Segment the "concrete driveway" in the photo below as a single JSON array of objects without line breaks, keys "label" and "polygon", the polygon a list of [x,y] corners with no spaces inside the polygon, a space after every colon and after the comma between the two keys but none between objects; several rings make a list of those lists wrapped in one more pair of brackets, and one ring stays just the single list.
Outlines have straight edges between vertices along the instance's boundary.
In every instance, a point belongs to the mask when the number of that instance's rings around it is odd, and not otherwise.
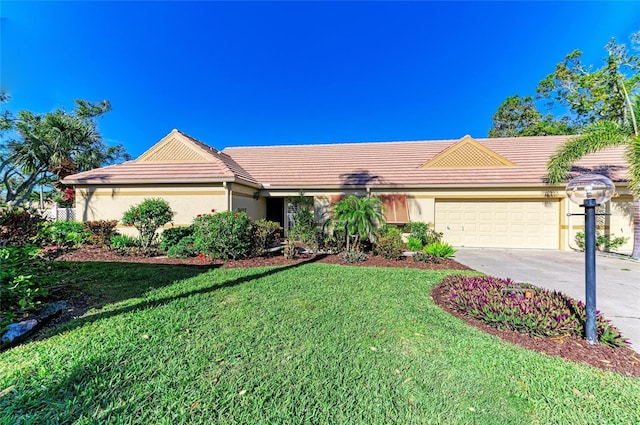
[{"label": "concrete driveway", "polygon": [[[524,250],[469,248],[458,248],[454,259],[471,268],[492,276],[512,279],[519,282],[526,282],[545,288],[560,291],[575,299],[585,300],[585,264],[584,253],[547,250]],[[629,338],[635,351],[640,352],[640,262],[624,258],[605,255],[596,255],[596,308],[619,329],[625,337]]]}]

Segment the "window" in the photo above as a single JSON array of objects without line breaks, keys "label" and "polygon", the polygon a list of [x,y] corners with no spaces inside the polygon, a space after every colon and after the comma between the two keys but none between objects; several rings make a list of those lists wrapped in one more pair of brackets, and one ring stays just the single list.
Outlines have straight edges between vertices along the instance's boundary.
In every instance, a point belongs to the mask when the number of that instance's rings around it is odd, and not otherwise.
[{"label": "window", "polygon": [[404,224],[410,222],[407,203],[407,195],[395,194],[393,195],[378,195],[382,202],[383,210],[383,214],[387,223],[392,224]]}]

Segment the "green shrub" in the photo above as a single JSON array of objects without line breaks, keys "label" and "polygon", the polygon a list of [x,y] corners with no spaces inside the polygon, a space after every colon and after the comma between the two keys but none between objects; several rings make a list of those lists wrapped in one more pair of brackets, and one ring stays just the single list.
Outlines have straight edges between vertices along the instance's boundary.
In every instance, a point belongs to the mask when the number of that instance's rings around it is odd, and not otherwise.
[{"label": "green shrub", "polygon": [[421,239],[414,236],[410,236],[408,239],[407,243],[407,247],[409,251],[416,252],[420,252],[423,248],[423,243]]},{"label": "green shrub", "polygon": [[251,253],[253,234],[253,230],[251,222],[245,212],[221,212],[219,213],[202,215],[194,219],[194,247],[200,253],[216,258],[220,258],[226,260],[231,259],[235,259],[247,256]]},{"label": "green shrub", "polygon": [[[478,277],[452,275],[446,277],[441,283],[448,295],[448,301],[456,310],[499,329],[509,329],[535,336],[551,336],[568,334],[584,338],[586,315],[584,303],[575,300],[561,293],[514,282],[510,280],[486,276]],[[614,347],[624,346],[629,342],[621,336],[620,332],[598,313],[596,319],[598,339],[604,344]]]},{"label": "green shrub", "polygon": [[149,256],[158,254],[158,251],[153,249],[148,249],[144,250],[141,245],[141,241],[139,237],[135,237],[127,235],[115,235],[111,237],[109,249],[118,255],[127,256]]},{"label": "green shrub", "polygon": [[414,262],[432,263],[437,264],[441,262],[441,259],[438,258],[434,256],[421,251],[418,251],[413,254],[412,258]]},{"label": "green shrub", "polygon": [[423,248],[423,252],[428,255],[441,259],[446,259],[452,257],[456,251],[450,244],[441,242],[434,242],[427,245]]},{"label": "green shrub", "polygon": [[149,251],[156,237],[158,229],[166,224],[171,222],[175,214],[171,209],[167,201],[159,198],[147,198],[142,203],[133,206],[123,214],[122,224],[135,227],[140,233],[141,247],[144,252]]},{"label": "green shrub", "polygon": [[283,254],[285,258],[290,259],[295,259],[298,255],[298,248],[293,240],[289,238],[285,240]]},{"label": "green shrub", "polygon": [[359,251],[349,250],[348,251],[344,251],[339,254],[338,253],[338,257],[347,263],[353,263],[362,262],[366,261],[368,257],[365,253]]},{"label": "green shrub", "polygon": [[38,213],[35,209],[9,205],[5,207],[0,208],[0,247],[5,246],[20,246],[31,243],[35,241],[41,225],[48,220]]},{"label": "green shrub", "polygon": [[178,243],[171,246],[169,248],[167,251],[167,256],[171,258],[186,258],[198,256],[198,252],[194,245],[194,236],[184,236]]},{"label": "green shrub", "polygon": [[253,223],[253,227],[254,245],[253,250],[257,255],[261,255],[266,252],[267,249],[275,245],[279,242],[280,234],[281,229],[279,223],[263,219],[259,219]]},{"label": "green shrub", "polygon": [[326,250],[336,253],[342,252],[345,249],[346,233],[343,228],[336,228],[331,231],[326,233],[322,232],[319,233],[319,237],[322,238],[320,245]]},{"label": "green shrub", "polygon": [[[609,235],[601,234],[600,232],[596,232],[596,249],[599,251],[606,252],[617,249],[626,243],[627,238],[621,237],[614,237],[614,234]],[[585,236],[584,232],[578,232],[575,237],[576,243],[581,250],[584,250],[585,246]]]},{"label": "green shrub", "polygon": [[442,241],[443,233],[441,232],[437,232],[432,228],[430,223],[418,222],[410,222],[405,225],[403,229],[405,233],[410,233],[410,237],[416,238],[420,240],[423,246]]},{"label": "green shrub", "polygon": [[180,240],[188,236],[193,236],[193,225],[190,226],[180,226],[164,229],[161,235],[160,242],[159,246],[162,251],[168,251],[172,247],[178,244]]},{"label": "green shrub", "polygon": [[42,245],[56,245],[68,247],[79,247],[88,239],[89,233],[84,230],[83,223],[71,221],[59,221],[57,222],[44,222],[40,224],[40,228],[37,237],[38,242]]},{"label": "green shrub", "polygon": [[48,295],[50,287],[61,282],[52,275],[50,262],[41,252],[36,245],[27,244],[17,247],[0,247],[0,328],[0,332],[20,311],[33,309],[40,304],[40,300]]},{"label": "green shrub", "polygon": [[110,240],[110,247],[115,250],[124,248],[137,247],[142,246],[139,238],[134,237],[127,235],[113,235]]},{"label": "green shrub", "polygon": [[111,238],[117,234],[116,227],[119,221],[115,220],[97,220],[95,221],[87,221],[83,223],[83,228],[89,235],[85,242],[93,245],[106,246],[110,245]]},{"label": "green shrub", "polygon": [[312,245],[316,243],[316,227],[314,213],[314,198],[301,195],[300,196],[288,198],[288,203],[291,204],[293,210],[291,218],[293,224],[291,228],[288,232],[289,237],[306,245]]},{"label": "green shrub", "polygon": [[403,258],[404,246],[400,229],[389,226],[384,226],[376,240],[375,249],[375,253],[387,259],[396,260]]}]

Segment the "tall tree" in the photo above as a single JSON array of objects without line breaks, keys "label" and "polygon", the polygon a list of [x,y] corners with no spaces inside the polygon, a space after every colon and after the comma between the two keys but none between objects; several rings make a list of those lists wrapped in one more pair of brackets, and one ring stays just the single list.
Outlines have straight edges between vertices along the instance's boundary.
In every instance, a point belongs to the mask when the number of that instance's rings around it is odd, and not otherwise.
[{"label": "tall tree", "polygon": [[[566,181],[572,165],[578,160],[588,154],[613,146],[625,146],[625,157],[629,166],[629,186],[633,196],[634,212],[633,216],[634,234],[634,245],[631,257],[640,258],[640,136],[636,116],[638,104],[639,66],[638,57],[627,51],[624,45],[617,45],[613,39],[607,46],[608,55],[605,68],[597,71],[590,78],[584,67],[575,67],[571,69],[582,71],[570,73],[566,67],[561,67],[562,84],[551,83],[544,87],[554,87],[555,99],[561,101],[577,114],[578,119],[587,124],[582,130],[580,135],[569,140],[556,151],[547,164],[547,176],[549,183],[558,184]],[[571,85],[570,81],[590,82],[592,90],[582,92]],[[633,46],[637,51],[640,32],[633,35]],[[550,81],[549,77],[542,81]]]},{"label": "tall tree", "polygon": [[[490,137],[501,137],[581,133],[585,127],[601,120],[624,123],[632,123],[632,112],[624,105],[629,102],[635,103],[640,87],[640,60],[636,52],[640,51],[640,32],[631,35],[631,50],[623,44],[617,44],[613,38],[605,47],[607,54],[601,67],[596,69],[582,62],[582,51],[576,50],[566,55],[563,61],[556,65],[555,70],[538,83],[535,100],[530,96],[509,96],[499,107],[493,117],[493,125],[489,132]],[[540,112],[539,105],[546,108],[548,112],[544,114]]]},{"label": "tall tree", "polygon": [[520,97],[518,94],[507,98],[499,107],[497,111],[492,117],[493,125],[488,134],[491,137],[514,137],[544,135],[556,135],[573,134],[573,129],[570,125],[566,117],[555,119],[550,113],[543,115],[538,109],[533,98],[529,96]]},{"label": "tall tree", "polygon": [[[564,61],[557,65],[555,71],[540,82],[537,89],[538,97],[546,101],[549,109],[557,111],[567,111],[575,127],[581,128],[602,120],[614,122],[629,122],[631,112],[625,107],[626,97],[629,93],[635,92],[638,88],[640,81],[638,72],[640,68],[638,57],[629,53],[624,45],[618,45],[612,39],[605,47],[607,54],[604,65],[598,69],[583,64],[581,60],[582,52],[577,49],[566,56]],[[633,45],[635,47],[640,33],[632,35]]]},{"label": "tall tree", "polygon": [[109,164],[121,159],[130,158],[122,145],[109,146],[105,145],[97,128],[97,119],[109,111],[111,107],[108,101],[95,103],[83,100],[76,100],[76,108],[71,112],[60,109],[44,114],[37,114],[23,110],[18,112],[16,116],[5,114],[0,117],[1,129],[8,130],[14,135],[3,147],[1,161],[2,185],[5,201],[24,202],[38,184],[52,185],[59,188],[61,179],[71,174]]}]

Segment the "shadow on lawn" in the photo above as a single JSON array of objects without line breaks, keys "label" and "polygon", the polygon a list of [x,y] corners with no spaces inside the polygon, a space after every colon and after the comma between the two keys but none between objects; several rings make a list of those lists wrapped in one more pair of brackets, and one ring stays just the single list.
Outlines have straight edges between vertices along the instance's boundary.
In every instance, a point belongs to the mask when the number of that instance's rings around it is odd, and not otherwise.
[{"label": "shadow on lawn", "polygon": [[[293,264],[274,268],[261,272],[252,274],[211,286],[183,293],[179,295],[141,302],[137,304],[98,313],[72,320],[45,332],[44,337],[46,338],[75,329],[86,324],[95,322],[99,320],[122,314],[159,306],[169,303],[176,300],[196,295],[212,292],[221,289],[236,286],[254,280],[270,276],[307,264],[313,263],[322,259],[326,255],[316,255],[306,260]],[[127,280],[123,278],[122,290],[117,297],[111,297],[107,300],[90,305],[91,308],[99,308],[107,304],[141,296],[148,291],[175,283],[176,281],[189,278],[219,267],[220,266],[208,266],[204,267],[175,265],[170,266],[144,265],[132,263],[109,263],[123,268],[117,272],[125,272],[129,269],[139,274],[140,267],[148,267],[154,274],[162,273],[162,278],[153,280],[153,283],[143,288],[141,285],[129,285],[125,288]],[[161,268],[170,268],[163,274]]]}]

